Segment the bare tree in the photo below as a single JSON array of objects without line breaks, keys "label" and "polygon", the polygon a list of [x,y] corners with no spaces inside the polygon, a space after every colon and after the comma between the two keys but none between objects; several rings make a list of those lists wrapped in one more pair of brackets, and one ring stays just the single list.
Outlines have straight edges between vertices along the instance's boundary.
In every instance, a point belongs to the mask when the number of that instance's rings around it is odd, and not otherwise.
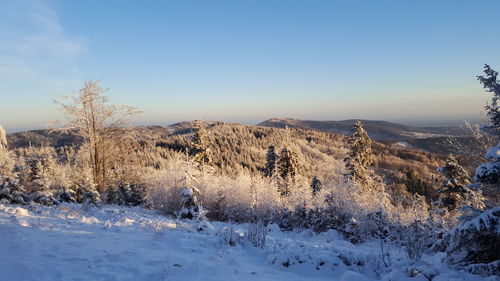
[{"label": "bare tree", "polygon": [[480,126],[469,121],[465,121],[463,127],[466,133],[466,137],[461,137],[449,138],[445,140],[445,144],[456,154],[466,155],[471,160],[473,165],[477,166],[485,161],[484,156],[489,148],[496,145],[497,139],[493,136],[482,130]]},{"label": "bare tree", "polygon": [[68,104],[55,100],[56,104],[60,105],[66,116],[66,121],[59,130],[68,131],[72,131],[82,136],[85,140],[89,163],[92,170],[94,184],[96,184],[100,192],[104,191],[107,180],[107,175],[112,166],[109,162],[111,155],[111,148],[117,141],[122,127],[130,123],[131,118],[141,112],[130,106],[117,106],[108,104],[108,98],[104,95],[108,90],[100,87],[99,82],[95,81],[88,81],[80,91],[74,95],[62,97],[72,102]]}]

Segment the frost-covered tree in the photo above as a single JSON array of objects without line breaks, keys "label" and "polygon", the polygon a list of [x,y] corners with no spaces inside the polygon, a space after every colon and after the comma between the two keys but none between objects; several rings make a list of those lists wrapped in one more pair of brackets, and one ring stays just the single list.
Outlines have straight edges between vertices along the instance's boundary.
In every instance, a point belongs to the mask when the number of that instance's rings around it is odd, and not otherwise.
[{"label": "frost-covered tree", "polygon": [[352,129],[350,138],[349,142],[349,146],[350,150],[348,156],[345,160],[346,166],[348,171],[348,175],[349,179],[353,180],[362,184],[366,183],[369,179],[369,173],[368,168],[372,163],[372,153],[371,142],[372,142],[367,133],[364,129],[361,122],[357,121]]},{"label": "frost-covered tree", "polygon": [[456,154],[465,155],[470,159],[469,161],[476,166],[481,164],[485,162],[484,156],[488,150],[490,148],[494,146],[498,143],[497,137],[490,134],[479,125],[468,121],[465,121],[463,126],[462,126],[465,132],[465,137],[451,137],[444,142]]},{"label": "frost-covered tree", "polygon": [[117,187],[111,189],[107,194],[107,203],[112,204],[124,205],[133,206],[137,206],[142,204],[145,202],[146,192],[146,187],[142,184],[135,184],[119,183]]},{"label": "frost-covered tree", "polygon": [[269,146],[266,154],[266,164],[264,172],[264,176],[272,178],[276,173],[276,167],[277,155],[276,150],[274,145],[270,145],[272,146]]},{"label": "frost-covered tree", "polygon": [[485,76],[477,76],[477,78],[486,90],[488,92],[493,93],[492,101],[484,107],[486,111],[490,122],[489,131],[494,135],[498,137],[500,136],[500,115],[498,103],[498,100],[500,96],[500,80],[496,77],[498,76],[498,72],[494,70],[487,64],[485,64],[484,69]]},{"label": "frost-covered tree", "polygon": [[449,155],[446,161],[446,165],[438,169],[445,177],[441,190],[439,191],[441,195],[439,201],[439,205],[445,207],[449,209],[456,209],[460,207],[465,199],[466,194],[468,190],[468,186],[473,181],[467,172],[458,162],[453,155]]},{"label": "frost-covered tree", "polygon": [[48,188],[46,180],[45,181],[44,169],[42,165],[42,161],[41,160],[36,158],[33,158],[28,160],[29,172],[29,178],[28,178],[31,190],[40,190],[40,191]]},{"label": "frost-covered tree", "polygon": [[13,178],[8,177],[4,178],[5,177],[0,176],[0,203],[21,204],[28,204],[30,199],[25,190],[18,180]]},{"label": "frost-covered tree", "polygon": [[[498,107],[498,100],[500,96],[500,81],[497,77],[499,72],[493,70],[487,63],[484,68],[485,75],[476,77],[487,91],[493,93],[492,101],[484,107],[489,118],[489,126],[485,129],[498,140],[500,136],[500,113]],[[474,180],[480,183],[487,184],[493,184],[498,185],[500,176],[500,142],[494,147],[490,148],[484,157],[493,161],[485,163],[477,167]]]},{"label": "frost-covered tree", "polygon": [[7,149],[7,144],[6,133],[2,126],[0,124],[0,175],[6,175],[4,176],[10,175],[13,167],[13,162],[9,154],[8,147]]},{"label": "frost-covered tree", "polygon": [[194,158],[194,162],[199,170],[204,170],[210,166],[212,162],[210,151],[208,147],[208,134],[205,129],[204,125],[201,120],[196,120],[193,125],[194,130],[194,134],[192,142],[192,154]]},{"label": "frost-covered tree", "polygon": [[290,192],[290,186],[294,184],[299,174],[301,169],[297,153],[296,153],[286,147],[281,150],[278,160],[277,165],[277,174],[279,177],[279,187],[281,195],[288,195]]},{"label": "frost-covered tree", "polygon": [[192,178],[189,172],[186,170],[184,177],[183,182],[184,180],[184,186],[181,190],[180,194],[181,198],[181,209],[179,213],[179,218],[184,219],[201,219],[204,213],[198,200],[198,196],[200,195],[200,191],[192,185]]},{"label": "frost-covered tree", "polygon": [[7,142],[6,133],[3,127],[0,124],[0,150],[7,150]]},{"label": "frost-covered tree", "polygon": [[485,163],[478,166],[475,173],[474,180],[480,183],[489,184],[500,184],[500,142],[498,145],[489,149],[484,158],[491,160],[491,162]]},{"label": "frost-covered tree", "polygon": [[84,87],[75,95],[68,97],[73,103],[67,104],[57,101],[54,102],[59,104],[66,115],[67,120],[63,125],[63,130],[75,132],[84,138],[87,145],[86,149],[88,156],[88,160],[92,169],[93,182],[97,185],[101,192],[103,192],[107,183],[107,178],[114,166],[110,161],[113,155],[110,149],[115,143],[120,141],[119,135],[121,127],[127,124],[133,116],[139,113],[135,108],[128,106],[122,106],[108,105],[108,99],[104,94],[108,91],[100,87],[99,82],[91,81],[85,83]]},{"label": "frost-covered tree", "polygon": [[484,275],[500,275],[500,233],[499,229],[500,223],[500,207],[496,207],[486,211],[470,220],[463,221],[444,235],[442,239],[435,245],[436,250],[441,251],[445,251],[447,254],[445,261],[449,263],[459,265],[466,268],[467,271],[477,274]]}]

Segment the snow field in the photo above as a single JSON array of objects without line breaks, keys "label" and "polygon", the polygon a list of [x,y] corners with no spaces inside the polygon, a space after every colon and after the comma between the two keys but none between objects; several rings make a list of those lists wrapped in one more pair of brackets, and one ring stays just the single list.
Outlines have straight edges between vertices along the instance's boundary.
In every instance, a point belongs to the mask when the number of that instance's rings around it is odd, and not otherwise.
[{"label": "snow field", "polygon": [[131,208],[110,205],[87,210],[76,204],[65,204],[54,207],[44,207],[39,205],[17,206],[0,204],[0,280],[227,280],[350,280],[430,280],[489,280],[499,280],[494,277],[485,278],[451,269],[441,262],[443,255],[426,256],[416,264],[411,262],[401,249],[389,248],[391,264],[388,269],[382,264],[377,241],[356,245],[347,242],[335,231],[317,234],[307,230],[300,232],[283,232],[275,225],[268,226],[264,247],[254,247],[248,236],[249,224],[211,223],[170,219],[154,211],[137,207]]}]

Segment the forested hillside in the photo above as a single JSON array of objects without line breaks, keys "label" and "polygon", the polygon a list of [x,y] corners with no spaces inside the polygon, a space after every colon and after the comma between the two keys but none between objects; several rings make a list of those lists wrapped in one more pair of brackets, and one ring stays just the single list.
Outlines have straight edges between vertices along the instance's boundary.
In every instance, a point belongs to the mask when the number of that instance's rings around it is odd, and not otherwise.
[{"label": "forested hillside", "polygon": [[[320,179],[326,178],[330,172],[327,167],[334,162],[342,162],[348,150],[347,142],[348,136],[340,134],[305,129],[279,128],[243,125],[235,123],[213,122],[205,122],[207,134],[207,145],[210,150],[212,164],[218,171],[230,176],[235,176],[244,171],[254,175],[264,175],[266,160],[266,154],[269,146],[274,146],[279,150],[284,147],[290,147],[298,153],[302,176],[311,179],[316,176]],[[374,142],[373,146],[374,158],[373,166],[377,174],[382,177],[391,190],[399,192],[412,192],[427,196],[431,199],[435,199],[435,192],[440,186],[441,174],[435,170],[444,163],[445,155],[427,152]],[[128,134],[133,134],[137,138],[125,140],[133,142],[138,146],[148,147],[149,159],[160,158],[166,153],[191,151],[193,134],[193,122],[184,122],[166,127],[158,126],[151,126],[130,128]],[[7,135],[11,148],[48,146],[61,149],[65,146],[77,146],[81,144],[81,138],[74,134],[51,133],[47,130],[38,130]],[[161,160],[150,165],[161,165]]]}]

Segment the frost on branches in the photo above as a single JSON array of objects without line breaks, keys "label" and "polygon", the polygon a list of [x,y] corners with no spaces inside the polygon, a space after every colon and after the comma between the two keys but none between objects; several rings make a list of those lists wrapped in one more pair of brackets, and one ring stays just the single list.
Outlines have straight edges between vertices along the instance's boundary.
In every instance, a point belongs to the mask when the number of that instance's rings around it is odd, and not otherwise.
[{"label": "frost on branches", "polygon": [[485,156],[486,159],[492,160],[492,162],[485,163],[478,166],[475,173],[474,180],[481,183],[490,184],[499,184],[500,168],[500,143],[494,147],[490,148]]},{"label": "frost on branches", "polygon": [[192,149],[193,160],[199,170],[208,170],[212,162],[210,151],[207,144],[208,140],[208,135],[205,129],[203,124],[200,120],[196,120],[193,125],[195,131],[192,143],[193,148]]},{"label": "frost on branches", "polygon": [[3,127],[0,124],[0,150],[6,150],[7,148],[7,144],[6,133]]},{"label": "frost on branches", "polygon": [[490,122],[490,126],[487,128],[490,133],[498,137],[500,134],[500,114],[498,106],[498,100],[500,96],[500,82],[497,78],[498,72],[494,70],[487,64],[484,67],[484,71],[485,75],[477,77],[480,82],[487,91],[493,93],[492,101],[488,104],[485,107]]},{"label": "frost on branches", "polygon": [[272,145],[268,147],[268,150],[266,154],[266,164],[264,174],[267,177],[272,178],[275,176],[276,172],[276,164],[278,156],[276,152],[275,146]]},{"label": "frost on branches", "polygon": [[444,236],[442,242],[445,246],[448,254],[447,262],[461,266],[467,266],[468,271],[472,273],[484,275],[500,275],[500,206],[484,212],[472,220],[463,222]]},{"label": "frost on branches", "polygon": [[297,176],[299,175],[301,168],[299,162],[297,153],[296,153],[285,146],[281,151],[279,157],[277,165],[277,170],[279,190],[280,194],[283,196],[289,195],[291,190],[290,189],[291,186],[296,183]]},{"label": "frost on branches", "polygon": [[465,199],[465,195],[467,192],[467,187],[472,181],[469,175],[465,169],[460,165],[453,155],[449,155],[446,161],[446,165],[438,169],[446,178],[443,183],[440,193],[439,205],[443,207],[447,207],[449,209],[457,209]]},{"label": "frost on branches", "polygon": [[25,189],[20,185],[18,181],[14,179],[9,177],[5,178],[0,176],[0,203],[19,204],[28,204],[30,200],[26,193]]},{"label": "frost on branches", "polygon": [[181,199],[181,208],[179,214],[179,218],[184,219],[201,219],[204,213],[199,202],[198,201],[197,196],[201,193],[198,189],[191,184],[192,179],[188,172],[186,171],[184,178],[185,185],[182,189],[180,193]]},{"label": "frost on branches", "polygon": [[348,176],[350,179],[360,183],[366,183],[369,179],[369,173],[368,168],[372,163],[372,157],[371,140],[366,132],[362,126],[362,122],[357,121],[353,127],[351,135],[349,142],[350,151],[348,156],[345,160],[348,171]]}]

